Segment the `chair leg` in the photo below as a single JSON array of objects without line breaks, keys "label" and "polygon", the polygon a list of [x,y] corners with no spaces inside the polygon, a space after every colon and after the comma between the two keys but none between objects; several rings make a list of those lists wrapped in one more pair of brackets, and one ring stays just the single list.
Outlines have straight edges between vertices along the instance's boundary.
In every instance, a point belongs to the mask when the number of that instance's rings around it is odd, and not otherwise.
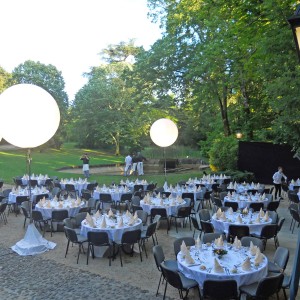
[{"label": "chair leg", "polygon": [[283,292],[285,300],[287,300],[287,296],[286,293],[285,288],[281,289],[283,290]]},{"label": "chair leg", "polygon": [[79,244],[79,248],[77,258],[77,263],[78,265],[79,258],[81,251],[81,246],[83,245]]},{"label": "chair leg", "polygon": [[[25,228],[26,220],[26,216],[24,220],[23,228]],[[5,223],[5,222],[4,221],[4,223]]]},{"label": "chair leg", "polygon": [[159,290],[159,286],[160,288],[161,281],[163,274],[161,273],[158,285],[157,289],[156,296],[157,297]]},{"label": "chair leg", "polygon": [[65,259],[67,255],[70,242],[70,240],[68,240],[66,251],[65,256]]},{"label": "chair leg", "polygon": [[123,267],[122,258],[121,251],[122,253],[122,246],[121,248],[118,244],[119,250],[120,261],[121,263],[121,267]]},{"label": "chair leg", "polygon": [[175,223],[176,233],[178,233],[177,222],[177,218],[175,218]]},{"label": "chair leg", "polygon": [[163,299],[164,300],[165,298],[167,288],[168,282],[166,281],[164,292]]},{"label": "chair leg", "polygon": [[[138,243],[139,250],[140,256],[140,257],[142,263],[142,249],[139,241]],[[145,249],[145,251],[146,251],[146,250]]]}]

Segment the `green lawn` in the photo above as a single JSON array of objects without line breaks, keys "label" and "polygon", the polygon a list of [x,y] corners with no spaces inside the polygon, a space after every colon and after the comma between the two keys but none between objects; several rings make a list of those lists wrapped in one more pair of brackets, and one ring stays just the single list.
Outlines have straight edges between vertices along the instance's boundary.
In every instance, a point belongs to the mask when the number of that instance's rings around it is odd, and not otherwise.
[{"label": "green lawn", "polygon": [[[69,144],[65,144],[60,150],[51,149],[40,152],[34,149],[31,152],[32,161],[31,166],[31,172],[37,174],[47,174],[50,176],[57,176],[60,178],[72,178],[83,177],[81,173],[80,174],[68,173],[67,171],[59,172],[58,170],[62,168],[72,168],[81,167],[81,163],[80,158],[83,152],[87,152],[91,158],[90,163],[91,167],[96,165],[124,163],[124,156],[118,156],[106,152],[75,148],[73,144]],[[27,149],[19,149],[17,150],[6,150],[0,151],[0,177],[8,184],[13,184],[13,177],[22,175],[28,173],[26,159]],[[110,184],[113,182],[117,183],[125,177],[119,175],[109,175],[93,174],[93,168],[91,168],[91,180],[95,180],[100,184]],[[185,180],[191,177],[202,176],[202,173],[193,170],[192,172],[183,174],[181,173],[176,174],[172,173],[167,175],[168,182],[174,184],[181,180]],[[164,174],[156,174],[154,175],[146,175],[142,177],[149,182],[157,182],[159,186],[163,185],[164,179]],[[132,179],[136,179],[136,177],[131,177]]]}]

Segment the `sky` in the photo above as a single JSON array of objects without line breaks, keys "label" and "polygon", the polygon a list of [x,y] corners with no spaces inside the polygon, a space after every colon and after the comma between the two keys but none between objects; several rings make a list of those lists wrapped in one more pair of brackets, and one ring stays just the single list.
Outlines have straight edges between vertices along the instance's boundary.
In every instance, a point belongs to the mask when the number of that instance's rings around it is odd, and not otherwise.
[{"label": "sky", "polygon": [[136,45],[147,49],[162,36],[158,24],[153,24],[147,16],[147,0],[0,0],[0,66],[10,73],[18,65],[28,60],[38,61],[44,64],[52,64],[61,72],[65,82],[65,90],[69,96],[69,100],[73,100],[76,93],[87,81],[81,75],[89,71],[91,66],[96,66],[101,63],[99,53],[110,44],[117,44],[123,41],[127,41],[132,38],[136,40]]}]

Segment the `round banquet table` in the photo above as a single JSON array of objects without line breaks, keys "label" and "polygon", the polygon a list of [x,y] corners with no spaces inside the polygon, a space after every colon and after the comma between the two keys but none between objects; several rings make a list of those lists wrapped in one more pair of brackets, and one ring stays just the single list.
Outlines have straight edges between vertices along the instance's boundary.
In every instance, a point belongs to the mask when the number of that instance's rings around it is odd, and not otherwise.
[{"label": "round banquet table", "polygon": [[[51,208],[47,207],[46,204],[42,207],[39,205],[42,205],[38,202],[35,207],[35,210],[37,210],[41,212],[43,216],[44,219],[51,219],[53,210],[67,210],[68,212],[69,217],[73,217],[79,212],[80,208],[84,207],[86,203],[82,202],[76,206],[76,203],[75,205],[69,200],[64,200],[63,203],[63,207],[59,207],[59,202],[54,200],[55,201],[51,200],[53,201],[50,201]],[[75,202],[75,200],[72,201]]]},{"label": "round banquet table", "polygon": [[99,200],[99,195],[102,194],[110,194],[114,202],[119,201],[120,201],[121,195],[124,193],[128,193],[130,192],[129,189],[121,188],[101,188],[94,190],[93,194],[93,198],[97,200]]},{"label": "round banquet table", "polygon": [[82,189],[86,189],[88,184],[90,183],[84,180],[80,180],[76,181],[72,180],[64,180],[60,182],[61,188],[64,189],[65,189],[65,185],[68,184],[74,185],[75,190],[77,190],[79,194],[80,196],[81,194]]},{"label": "round banquet table", "polygon": [[[26,188],[25,190],[16,191],[14,192],[10,192],[8,198],[8,202],[9,204],[13,204],[17,202],[16,201],[17,196],[29,196],[29,192]],[[31,192],[31,201],[35,201],[35,199],[37,195],[49,195],[49,191],[47,190],[40,190],[32,189]]]},{"label": "round banquet table", "polygon": [[[224,248],[229,252],[219,259],[213,253],[213,246],[202,245],[202,249],[198,250],[193,246],[190,250],[191,255],[195,262],[193,265],[188,265],[182,256],[180,251],[177,257],[178,268],[188,278],[196,280],[202,288],[203,286],[203,282],[208,279],[215,280],[234,279],[237,283],[238,287],[254,283],[267,276],[268,270],[268,259],[263,254],[263,259],[259,266],[254,265],[254,256],[251,255],[247,246],[237,250],[230,244]],[[245,271],[241,268],[243,261],[250,256],[251,266],[250,270]],[[214,259],[217,258],[224,271],[223,273],[216,273],[214,270]],[[232,270],[236,269],[236,273]]]},{"label": "round banquet table", "polygon": [[175,202],[175,205],[172,205],[172,200],[168,199],[170,198],[163,199],[163,205],[161,205],[161,199],[159,198],[153,198],[151,197],[150,199],[151,203],[145,203],[144,200],[142,200],[140,201],[140,205],[143,209],[145,211],[149,214],[151,213],[151,209],[154,208],[165,208],[168,216],[171,216],[172,214],[176,214],[178,208],[184,205],[185,205],[186,202],[184,200],[180,203],[179,204],[176,200]]},{"label": "round banquet table", "polygon": [[[237,202],[238,204],[239,209],[242,209],[248,207],[252,203],[263,203],[265,208],[266,208],[268,204],[271,200],[271,198],[267,198],[267,196],[264,200],[260,200],[258,196],[254,195],[251,195],[251,201],[248,197],[248,196],[241,195],[237,195],[234,197],[229,198],[227,195],[224,199],[224,203],[227,202]],[[236,197],[238,196],[239,198]]]},{"label": "round banquet table", "polygon": [[[260,219],[260,223],[256,223],[255,221],[257,217],[258,213],[252,213],[254,214],[249,213],[245,216],[237,212],[235,212],[231,214],[227,211],[225,212],[226,220],[227,221],[220,220],[216,218],[216,215],[213,215],[211,221],[216,231],[225,232],[226,234],[228,233],[229,225],[247,225],[249,228],[250,234],[256,234],[260,235],[263,226],[268,225],[266,224],[271,224],[272,220],[270,217],[268,221],[264,221],[261,217]],[[236,221],[236,220],[239,214],[242,218],[243,223],[241,224]]]},{"label": "round banquet table", "polygon": [[[122,215],[124,224],[122,227],[118,227],[119,220],[121,216],[117,216],[117,218],[116,219],[112,219],[107,216],[108,215],[104,215],[100,216],[97,220],[94,216],[91,216],[93,219],[96,226],[95,228],[90,226],[89,225],[86,220],[83,220],[81,224],[81,235],[87,237],[87,233],[90,231],[98,232],[97,231],[103,232],[107,232],[110,240],[113,241],[120,241],[124,232],[129,231],[137,230],[138,229],[142,230],[142,223],[141,219],[137,219],[137,221],[132,225],[128,225],[128,223],[129,219],[127,218],[125,214],[123,216]],[[103,220],[104,217],[106,221],[106,228],[101,228],[101,224]]]},{"label": "round banquet table", "polygon": [[183,193],[193,193],[194,197],[194,201],[197,201],[197,199],[203,198],[205,191],[204,191],[200,189],[198,190],[194,188],[173,188],[169,189],[166,189],[165,192],[171,192],[172,197],[175,198],[178,196],[182,196]]},{"label": "round banquet table", "polygon": [[[39,186],[44,185],[46,180],[49,179],[51,179],[46,175],[41,175],[37,176],[31,176],[30,180],[37,180]],[[22,184],[24,185],[28,185],[29,177],[30,176],[23,176],[22,179]]]}]

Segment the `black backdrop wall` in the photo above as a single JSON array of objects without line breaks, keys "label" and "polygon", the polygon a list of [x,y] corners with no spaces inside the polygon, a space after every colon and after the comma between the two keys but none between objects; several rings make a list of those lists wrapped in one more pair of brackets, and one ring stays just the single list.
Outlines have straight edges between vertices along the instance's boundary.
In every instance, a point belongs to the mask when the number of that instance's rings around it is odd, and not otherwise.
[{"label": "black backdrop wall", "polygon": [[270,143],[256,142],[247,142],[239,141],[238,162],[238,169],[241,171],[249,171],[254,173],[256,178],[258,182],[268,184],[272,184],[272,178],[273,174],[278,170],[278,166],[282,166],[284,174],[288,177],[288,180],[300,178],[300,160],[297,158],[292,158],[295,154],[289,146],[285,145],[278,145]]}]

